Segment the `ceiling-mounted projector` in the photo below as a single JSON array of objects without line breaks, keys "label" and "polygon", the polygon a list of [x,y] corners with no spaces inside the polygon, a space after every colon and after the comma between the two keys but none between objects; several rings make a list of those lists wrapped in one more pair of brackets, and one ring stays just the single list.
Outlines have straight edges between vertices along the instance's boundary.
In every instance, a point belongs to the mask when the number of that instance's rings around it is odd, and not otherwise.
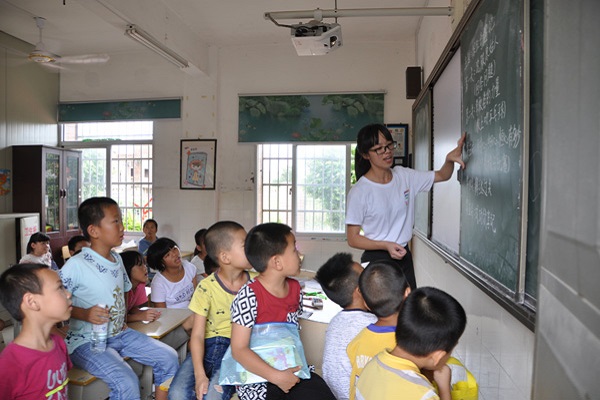
[{"label": "ceiling-mounted projector", "polygon": [[335,50],[343,45],[342,39],[341,26],[336,23],[329,24],[314,20],[304,24],[291,25],[291,39],[299,56],[314,55],[323,55]]}]

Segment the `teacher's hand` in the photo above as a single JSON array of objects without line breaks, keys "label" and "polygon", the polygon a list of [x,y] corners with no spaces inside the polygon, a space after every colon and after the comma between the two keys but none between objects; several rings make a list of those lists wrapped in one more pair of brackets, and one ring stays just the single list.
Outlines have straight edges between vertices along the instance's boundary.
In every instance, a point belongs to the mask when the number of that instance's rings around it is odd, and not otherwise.
[{"label": "teacher's hand", "polygon": [[465,168],[465,164],[463,160],[462,159],[462,152],[466,138],[466,132],[464,132],[462,136],[460,138],[457,143],[457,147],[447,154],[446,159],[447,163],[448,162],[458,163],[463,169]]},{"label": "teacher's hand", "polygon": [[386,245],[386,249],[390,255],[393,259],[401,259],[407,254],[406,249],[402,246],[396,243],[390,242],[386,242],[385,247]]}]

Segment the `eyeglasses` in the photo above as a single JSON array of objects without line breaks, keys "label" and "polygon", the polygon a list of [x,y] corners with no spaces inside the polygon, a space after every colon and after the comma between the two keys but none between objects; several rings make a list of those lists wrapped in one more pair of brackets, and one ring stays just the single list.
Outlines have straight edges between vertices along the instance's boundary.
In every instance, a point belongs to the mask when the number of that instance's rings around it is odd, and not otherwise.
[{"label": "eyeglasses", "polygon": [[392,151],[398,147],[397,143],[396,142],[392,142],[384,146],[368,150],[374,152],[378,155],[382,155],[383,154],[387,151]]},{"label": "eyeglasses", "polygon": [[175,246],[169,250],[163,257],[163,259],[166,258],[179,258],[180,256],[180,249],[177,247],[179,246]]}]

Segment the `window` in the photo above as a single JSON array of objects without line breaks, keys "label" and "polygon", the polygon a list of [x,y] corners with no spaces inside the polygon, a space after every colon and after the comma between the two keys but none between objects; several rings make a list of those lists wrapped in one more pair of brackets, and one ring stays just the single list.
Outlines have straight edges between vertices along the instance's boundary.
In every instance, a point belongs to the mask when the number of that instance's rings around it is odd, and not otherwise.
[{"label": "window", "polygon": [[352,154],[354,145],[345,145],[262,144],[258,146],[258,216],[259,223],[270,222],[280,222],[291,226],[298,233],[345,234],[345,213],[346,195],[350,185],[350,173],[353,169]]},{"label": "window", "polygon": [[105,122],[62,124],[62,146],[82,151],[82,199],[98,196],[110,196],[120,205],[126,232],[141,232],[143,221],[148,218],[152,218],[152,145],[153,123],[149,121],[129,121],[125,122]]}]

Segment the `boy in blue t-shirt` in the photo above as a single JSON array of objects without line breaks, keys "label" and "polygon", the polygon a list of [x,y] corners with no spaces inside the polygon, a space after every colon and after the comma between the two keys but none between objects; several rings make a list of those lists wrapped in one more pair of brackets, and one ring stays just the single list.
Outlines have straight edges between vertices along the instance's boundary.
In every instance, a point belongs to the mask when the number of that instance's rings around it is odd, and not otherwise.
[{"label": "boy in blue t-shirt", "polygon": [[[174,349],[163,343],[127,327],[125,322],[127,313],[125,294],[132,286],[119,255],[111,249],[118,246],[122,243],[124,231],[120,209],[115,200],[105,197],[96,197],[85,200],[79,207],[78,216],[84,236],[90,240],[91,248],[83,248],[81,252],[71,258],[59,272],[65,286],[72,294],[73,307],[69,329],[65,339],[73,364],[84,369],[104,381],[110,388],[110,399],[140,400],[139,380],[134,371],[123,361],[123,357],[129,357],[145,365],[152,366],[157,387],[175,375],[178,365],[177,354]],[[92,325],[105,323],[109,319],[107,348],[104,352],[94,353],[91,349]],[[156,400],[167,400],[167,392],[157,389]],[[105,303],[106,309],[97,305]]]}]

